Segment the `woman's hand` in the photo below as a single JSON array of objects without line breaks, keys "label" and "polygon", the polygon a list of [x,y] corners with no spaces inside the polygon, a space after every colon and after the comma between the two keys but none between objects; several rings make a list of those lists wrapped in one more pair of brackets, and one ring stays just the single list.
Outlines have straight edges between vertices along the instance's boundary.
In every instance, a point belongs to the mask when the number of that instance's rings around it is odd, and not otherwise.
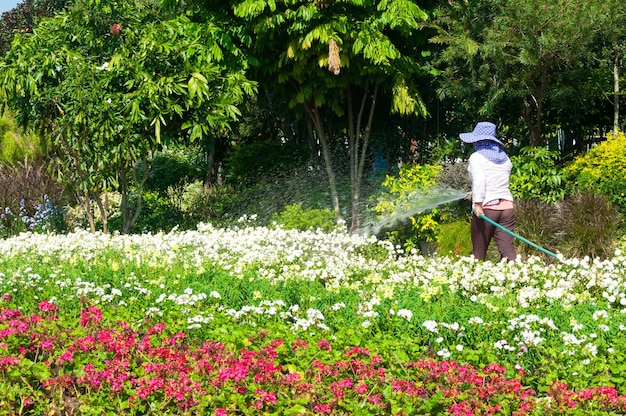
[{"label": "woman's hand", "polygon": [[480,203],[474,203],[473,207],[473,211],[476,216],[479,217],[484,214],[484,212]]}]

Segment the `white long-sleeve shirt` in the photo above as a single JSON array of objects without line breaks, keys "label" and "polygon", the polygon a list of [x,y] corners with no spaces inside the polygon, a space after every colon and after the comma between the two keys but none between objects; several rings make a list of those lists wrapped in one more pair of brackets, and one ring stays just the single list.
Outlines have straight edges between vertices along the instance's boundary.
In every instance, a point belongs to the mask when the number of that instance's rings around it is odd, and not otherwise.
[{"label": "white long-sleeve shirt", "polygon": [[509,188],[509,179],[512,168],[512,164],[510,159],[501,164],[497,164],[490,161],[478,152],[474,152],[469,159],[468,171],[472,182],[472,201],[482,206],[486,203],[501,199],[513,201],[513,198]]}]

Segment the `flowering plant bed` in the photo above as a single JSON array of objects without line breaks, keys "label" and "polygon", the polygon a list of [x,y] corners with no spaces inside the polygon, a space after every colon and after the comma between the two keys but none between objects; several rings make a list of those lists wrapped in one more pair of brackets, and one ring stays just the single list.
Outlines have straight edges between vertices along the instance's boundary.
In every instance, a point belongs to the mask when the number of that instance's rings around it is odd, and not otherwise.
[{"label": "flowering plant bed", "polygon": [[621,414],[626,412],[624,317],[626,309],[625,259],[618,251],[612,260],[570,259],[548,266],[533,258],[511,264],[476,262],[470,258],[427,258],[399,251],[385,242],[340,233],[302,232],[244,226],[234,229],[215,229],[206,225],[193,232],[128,236],[76,233],[63,236],[28,234],[2,241],[0,258],[0,414],[276,414],[311,415],[444,414]]}]

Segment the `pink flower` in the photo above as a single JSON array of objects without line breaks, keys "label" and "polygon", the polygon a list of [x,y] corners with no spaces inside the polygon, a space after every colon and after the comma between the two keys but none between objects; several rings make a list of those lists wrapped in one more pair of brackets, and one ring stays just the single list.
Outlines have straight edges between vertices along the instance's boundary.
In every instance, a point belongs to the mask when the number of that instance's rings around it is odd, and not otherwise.
[{"label": "pink flower", "polygon": [[39,303],[38,304],[38,309],[42,312],[53,312],[57,310],[57,306],[50,302],[46,300]]},{"label": "pink flower", "polygon": [[74,355],[70,352],[67,351],[63,353],[58,357],[57,362],[58,365],[62,365],[66,363],[72,362],[74,358]]},{"label": "pink flower", "polygon": [[317,345],[320,350],[329,351],[332,349],[330,342],[329,342],[325,340],[318,340]]},{"label": "pink flower", "polygon": [[318,404],[313,407],[313,411],[318,413],[331,414],[332,412],[332,406],[327,404]]},{"label": "pink flower", "polygon": [[214,413],[215,416],[227,416],[228,414],[227,410],[223,408],[217,408]]},{"label": "pink flower", "polygon": [[0,358],[0,368],[5,367],[12,367],[16,365],[21,361],[21,357],[10,356],[6,356],[8,357],[4,357]]},{"label": "pink flower", "polygon": [[307,349],[309,345],[308,344],[305,340],[299,339],[297,339],[293,341],[292,345],[292,349],[293,351],[297,351],[303,349]]},{"label": "pink flower", "polygon": [[102,320],[102,311],[98,308],[94,306],[91,306],[86,309],[82,311],[79,320],[79,324],[84,327],[90,327],[93,325],[99,325]]}]

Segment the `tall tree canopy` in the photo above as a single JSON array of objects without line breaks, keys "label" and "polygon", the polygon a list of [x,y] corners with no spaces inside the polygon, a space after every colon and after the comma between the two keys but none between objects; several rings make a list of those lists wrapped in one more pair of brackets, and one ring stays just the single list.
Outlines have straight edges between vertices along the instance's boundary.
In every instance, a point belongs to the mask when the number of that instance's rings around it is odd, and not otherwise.
[{"label": "tall tree canopy", "polygon": [[5,103],[15,110],[21,123],[51,135],[58,151],[57,159],[59,171],[75,191],[79,202],[89,211],[89,201],[94,200],[102,207],[101,195],[110,189],[121,191],[125,233],[129,231],[141,210],[141,191],[147,170],[139,177],[138,162],[147,160],[149,155],[169,140],[197,140],[229,127],[229,123],[239,115],[238,106],[246,95],[253,94],[255,85],[245,77],[245,59],[220,27],[209,23],[196,24],[183,16],[168,20],[157,2],[130,0],[78,0],[70,10],[41,21],[31,34],[18,35],[11,49],[0,62],[0,78]]},{"label": "tall tree canopy", "polygon": [[603,0],[582,1],[578,0],[506,0],[495,2],[487,0],[450,1],[439,9],[434,23],[440,32],[432,40],[445,46],[439,60],[439,66],[442,72],[442,95],[465,101],[465,111],[475,110],[481,117],[494,117],[506,109],[516,106],[518,116],[525,124],[529,133],[528,145],[535,146],[545,143],[542,127],[546,106],[552,104],[561,105],[581,98],[580,91],[572,88],[572,79],[583,80],[590,77],[590,70],[595,66],[592,54],[596,42],[611,13],[611,7]]},{"label": "tall tree canopy", "polygon": [[252,37],[251,52],[257,64],[259,83],[273,93],[287,98],[292,108],[299,109],[311,125],[312,136],[320,143],[330,184],[332,202],[337,214],[341,213],[333,168],[330,143],[336,141],[349,154],[351,187],[351,214],[353,231],[359,228],[360,190],[377,103],[383,94],[390,97],[391,106],[387,111],[424,115],[426,111],[417,89],[422,68],[421,55],[426,39],[419,30],[427,15],[413,0],[360,1],[356,0],[282,0],[274,1],[244,0],[235,3],[235,15],[244,21]]}]

